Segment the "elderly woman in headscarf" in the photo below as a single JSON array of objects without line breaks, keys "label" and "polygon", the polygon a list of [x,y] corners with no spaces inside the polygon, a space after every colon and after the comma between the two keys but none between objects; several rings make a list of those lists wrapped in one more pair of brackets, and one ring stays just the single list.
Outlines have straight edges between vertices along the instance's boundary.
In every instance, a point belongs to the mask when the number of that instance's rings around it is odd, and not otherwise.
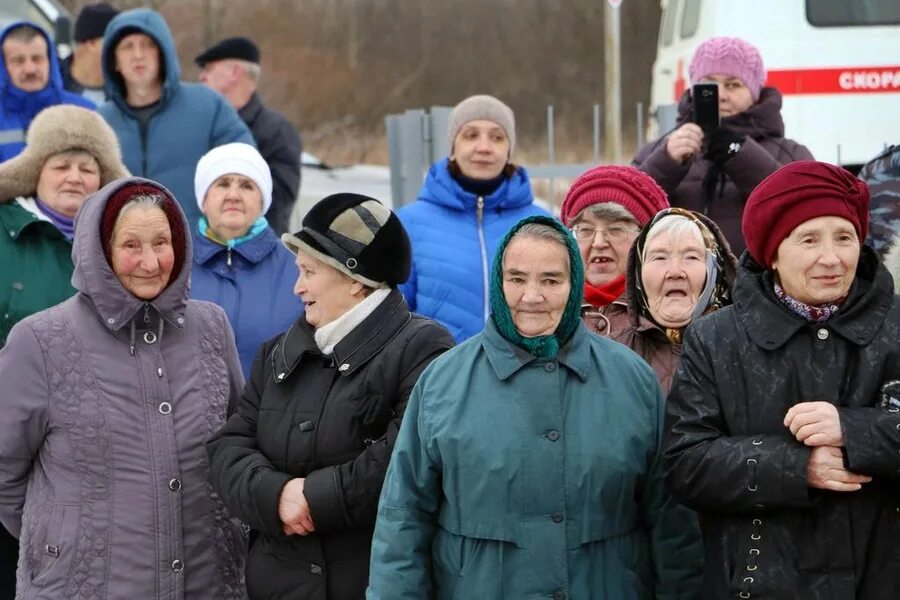
[{"label": "elderly woman in headscarf", "polygon": [[871,248],[862,244],[867,232],[869,195],[866,185],[842,168],[813,161],[799,161],[781,168],[763,181],[750,196],[744,213],[743,230],[747,245],[733,293],[734,303],[693,324],[685,335],[682,359],[668,398],[670,434],[666,450],[668,481],[675,497],[703,517],[705,558],[704,597],[892,599],[900,587],[900,556],[898,510],[900,462],[900,302],[893,292],[891,278]]},{"label": "elderly woman in headscarf", "polygon": [[12,330],[0,356],[0,522],[22,541],[16,592],[25,598],[108,599],[129,598],[184,599],[219,598],[238,600],[244,597],[243,568],[246,538],[211,488],[204,443],[223,423],[243,384],[232,332],[224,312],[214,304],[188,300],[191,246],[188,224],[176,200],[160,185],[142,178],[117,179],[89,198],[78,214],[73,248],[75,297],[21,320]]},{"label": "elderly woman in headscarf", "polygon": [[629,250],[641,230],[657,212],[669,206],[665,193],[651,178],[633,167],[605,165],[589,169],[573,182],[561,207],[561,218],[564,224],[571,229],[575,237],[584,269],[584,299],[581,316],[590,330],[605,335],[611,332],[610,319],[626,314],[627,306],[625,295],[626,280],[625,276]]},{"label": "elderly woman in headscarf", "polygon": [[628,262],[626,304],[627,310],[616,312],[610,319],[610,337],[634,350],[652,366],[660,381],[664,392],[668,392],[679,361],[683,334],[688,325],[703,316],[731,303],[731,290],[736,275],[737,261],[718,226],[702,214],[671,207],[659,212],[645,227],[630,250]]},{"label": "elderly woman in headscarf", "polygon": [[485,331],[435,361],[416,384],[387,474],[375,531],[368,599],[530,598],[585,598],[617,600],[628,598],[697,597],[701,564],[696,517],[669,498],[661,468],[664,403],[657,379],[647,364],[620,344],[590,333],[579,320],[584,281],[578,247],[568,230],[550,217],[530,217],[519,222],[501,241],[491,275],[491,318]]}]

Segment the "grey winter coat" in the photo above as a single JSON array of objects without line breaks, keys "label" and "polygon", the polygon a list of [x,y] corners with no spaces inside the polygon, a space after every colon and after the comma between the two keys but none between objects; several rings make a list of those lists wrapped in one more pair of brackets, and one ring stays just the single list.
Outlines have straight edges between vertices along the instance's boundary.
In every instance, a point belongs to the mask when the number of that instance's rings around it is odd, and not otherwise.
[{"label": "grey winter coat", "polygon": [[23,599],[114,600],[129,598],[177,600],[245,598],[243,580],[245,537],[210,487],[204,442],[225,422],[227,411],[244,384],[233,337],[223,310],[210,303],[188,300],[190,269],[190,235],[182,213],[187,257],[177,278],[154,301],[143,302],[126,291],[106,261],[99,233],[102,213],[109,197],[126,182],[156,183],[134,178],[113,182],[88,199],[79,213],[73,248],[75,297],[23,320],[14,327],[0,356],[0,520],[21,542],[16,596]]}]

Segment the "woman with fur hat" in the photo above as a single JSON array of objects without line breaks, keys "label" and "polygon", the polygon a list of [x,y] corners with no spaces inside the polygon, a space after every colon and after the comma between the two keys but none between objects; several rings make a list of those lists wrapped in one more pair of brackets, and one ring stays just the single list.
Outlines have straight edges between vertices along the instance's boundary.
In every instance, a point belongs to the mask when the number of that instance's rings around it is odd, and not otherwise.
[{"label": "woman with fur hat", "polygon": [[411,313],[397,286],[408,277],[411,263],[409,240],[397,216],[376,200],[356,194],[335,194],[320,201],[306,214],[301,231],[281,236],[284,243],[295,255],[300,274],[293,289],[305,306],[304,314],[279,336],[263,344],[253,365],[249,381],[232,417],[208,444],[214,488],[229,508],[253,529],[245,579],[251,600],[348,600],[362,598],[368,579],[370,544],[382,482],[406,403],[422,370],[454,342],[445,329],[431,320]]},{"label": "woman with fur hat", "polygon": [[89,600],[136,598],[161,600],[244,599],[245,534],[210,487],[205,442],[224,422],[244,385],[232,333],[223,310],[211,303],[188,300],[192,242],[186,218],[173,196],[163,186],[145,179],[127,178],[112,182],[87,199],[78,214],[73,247],[75,297],[24,319],[13,328],[0,357],[0,521],[21,540],[17,593],[23,598]]},{"label": "woman with fur hat", "polygon": [[450,113],[448,128],[449,156],[431,166],[417,201],[397,211],[411,238],[413,257],[410,278],[400,287],[412,311],[439,320],[459,343],[481,331],[489,317],[489,268],[499,241],[510,227],[523,217],[547,212],[535,205],[528,174],[511,160],[516,140],[514,112],[498,99],[488,95],[477,95],[464,99]]},{"label": "woman with fur hat", "polygon": [[523,218],[500,242],[491,275],[491,319],[483,332],[435,361],[417,384],[397,440],[382,495],[373,545],[369,600],[576,598],[615,600],[643,598],[696,598],[699,589],[700,543],[696,517],[670,499],[661,465],[664,400],[655,376],[646,363],[621,345],[588,332],[580,320],[584,276],[577,245],[564,225],[546,216]]},{"label": "woman with fur hat", "polygon": [[764,180],[750,195],[742,220],[747,245],[733,293],[734,303],[694,323],[686,332],[681,360],[667,401],[670,435],[666,450],[668,482],[676,498],[702,515],[705,540],[704,598],[734,597],[889,600],[900,588],[899,559],[897,501],[900,496],[900,401],[900,299],[894,296],[891,278],[870,247],[863,245],[868,229],[869,195],[867,185],[842,168],[810,160],[787,164]]},{"label": "woman with fur hat", "polygon": [[604,335],[611,333],[610,318],[626,313],[625,276],[629,250],[641,230],[657,212],[669,206],[665,193],[650,177],[633,167],[604,165],[590,169],[577,178],[570,187],[561,208],[561,220],[575,235],[584,268],[584,302],[582,308],[582,318],[591,330]]},{"label": "woman with fur hat", "polygon": [[636,155],[633,164],[651,176],[666,192],[672,205],[701,213],[709,217],[721,227],[735,254],[739,256],[745,247],[741,231],[741,215],[749,194],[758,183],[781,166],[793,161],[812,159],[812,155],[806,147],[784,137],[785,128],[781,113],[782,97],[776,88],[765,87],[766,73],[760,53],[753,45],[739,38],[715,37],[705,41],[696,50],[689,67],[690,82],[718,84],[720,127],[704,132],[695,122],[691,89],[685,91],[678,106],[677,129],[644,147]]},{"label": "woman with fur hat", "polygon": [[202,215],[193,229],[194,247],[191,293],[192,298],[213,301],[225,310],[234,331],[244,376],[249,377],[251,364],[261,344],[290,326],[300,313],[301,305],[291,288],[298,275],[293,255],[282,245],[264,215],[271,205],[273,184],[269,166],[254,147],[241,143],[231,143],[214,148],[199,160],[195,174],[195,196]]}]

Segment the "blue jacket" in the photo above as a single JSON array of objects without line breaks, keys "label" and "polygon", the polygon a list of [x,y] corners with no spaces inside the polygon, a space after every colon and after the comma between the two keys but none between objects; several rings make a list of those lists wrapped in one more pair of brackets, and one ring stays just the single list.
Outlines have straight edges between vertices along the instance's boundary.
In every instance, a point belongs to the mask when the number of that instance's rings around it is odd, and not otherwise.
[{"label": "blue jacket", "polygon": [[26,131],[34,117],[46,107],[62,104],[72,104],[92,109],[96,108],[92,102],[81,96],[64,90],[62,77],[54,44],[50,38],[38,25],[25,21],[17,21],[5,28],[0,35],[0,47],[11,29],[23,25],[29,25],[42,32],[47,45],[49,62],[49,82],[42,90],[35,92],[26,92],[15,86],[10,79],[4,60],[0,60],[0,133],[0,163],[17,155],[24,149]]},{"label": "blue jacket", "polygon": [[[116,133],[120,143],[124,162],[132,174],[159,182],[169,189],[181,205],[190,223],[195,224],[200,217],[193,186],[195,169],[199,159],[212,148],[229,142],[244,142],[255,146],[251,133],[235,111],[220,94],[203,85],[179,82],[180,68],[174,42],[168,26],[159,14],[149,9],[137,9],[121,13],[109,23],[104,40],[103,55],[103,69],[107,96],[112,99],[100,107],[99,111]],[[115,46],[123,36],[136,30],[142,32],[154,39],[160,50],[161,72],[165,78],[157,112],[152,116],[147,126],[143,127],[126,102],[126,92],[122,78],[115,69]]]},{"label": "blue jacket", "polygon": [[266,228],[261,234],[229,250],[225,247],[195,233],[191,288],[191,298],[210,301],[224,308],[234,332],[238,351],[245,379],[249,378],[250,367],[262,343],[287,329],[302,313],[302,305],[298,297],[293,294],[293,287],[299,274],[292,254],[280,242],[271,228]]},{"label": "blue jacket", "polygon": [[[397,213],[410,237],[413,253],[412,272],[407,282],[400,287],[412,311],[437,320],[448,329],[458,343],[482,331],[489,313],[489,272],[498,244],[506,232],[522,218],[537,214],[547,215],[546,211],[535,205],[527,172],[521,167],[492,194],[481,199],[463,189],[448,171],[448,160],[444,159],[431,167],[417,202],[399,209]],[[478,209],[479,199],[484,203],[481,214]]]}]

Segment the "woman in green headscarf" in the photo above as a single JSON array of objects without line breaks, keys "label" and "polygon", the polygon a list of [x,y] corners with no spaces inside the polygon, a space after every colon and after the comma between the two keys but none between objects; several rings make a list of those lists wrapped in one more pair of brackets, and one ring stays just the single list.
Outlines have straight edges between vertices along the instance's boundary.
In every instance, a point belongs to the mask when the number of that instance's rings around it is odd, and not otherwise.
[{"label": "woman in green headscarf", "polygon": [[700,547],[695,516],[672,501],[663,483],[659,452],[663,431],[664,403],[656,377],[646,363],[623,346],[588,332],[579,320],[584,274],[575,240],[559,222],[545,217],[529,217],[519,222],[502,240],[493,265],[491,285],[491,317],[484,331],[432,362],[418,381],[403,420],[382,493],[372,550],[368,599],[539,598],[645,599],[699,597]]}]

